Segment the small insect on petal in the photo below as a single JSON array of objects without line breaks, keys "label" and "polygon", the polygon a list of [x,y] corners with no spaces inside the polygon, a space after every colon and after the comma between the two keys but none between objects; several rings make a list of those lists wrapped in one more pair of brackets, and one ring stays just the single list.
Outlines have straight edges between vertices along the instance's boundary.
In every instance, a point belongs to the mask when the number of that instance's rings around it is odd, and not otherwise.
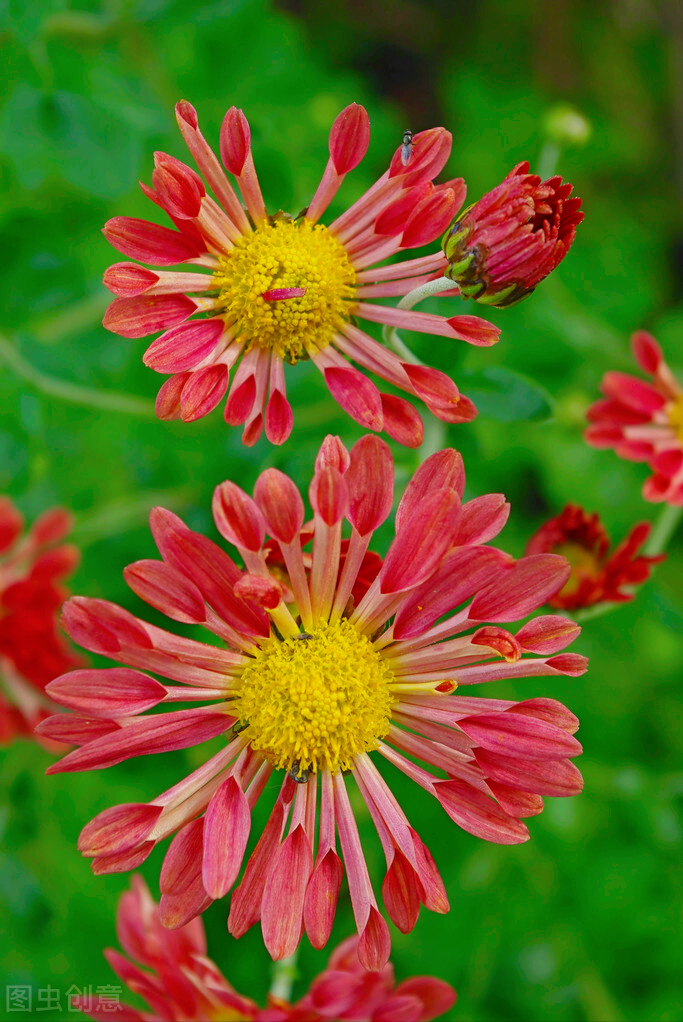
[{"label": "small insect on petal", "polygon": [[305,296],[307,288],[275,288],[262,293],[261,296],[265,301],[278,301],[301,297]]},{"label": "small insect on petal", "polygon": [[404,166],[407,166],[412,156],[413,140],[413,133],[409,128],[404,131],[401,147],[401,161]]}]

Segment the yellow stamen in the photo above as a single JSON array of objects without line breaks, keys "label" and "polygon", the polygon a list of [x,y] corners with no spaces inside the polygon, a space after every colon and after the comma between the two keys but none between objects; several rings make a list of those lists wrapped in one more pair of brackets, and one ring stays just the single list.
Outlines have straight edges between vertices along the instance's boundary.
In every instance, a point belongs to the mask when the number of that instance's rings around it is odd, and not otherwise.
[{"label": "yellow stamen", "polygon": [[582,580],[586,577],[596,578],[601,570],[601,563],[592,552],[578,543],[569,542],[555,546],[553,552],[565,556],[570,563],[572,570],[568,580],[559,592],[559,596],[567,596],[572,595],[578,590]]},{"label": "yellow stamen", "polygon": [[[356,274],[343,245],[325,226],[305,220],[297,221],[278,215],[249,234],[239,238],[230,253],[219,257],[220,265],[213,278],[213,286],[219,290],[217,308],[224,314],[226,323],[235,325],[238,339],[247,342],[248,349],[256,346],[273,351],[293,364],[306,355],[314,354],[329,345],[335,333],[351,316],[355,294]],[[278,301],[269,301],[261,297],[264,293],[281,288],[305,288],[305,295]]]},{"label": "yellow stamen", "polygon": [[683,443],[683,394],[682,394],[667,406],[667,410],[669,423],[679,440]]},{"label": "yellow stamen", "polygon": [[333,772],[352,769],[354,756],[378,747],[379,740],[389,732],[391,711],[396,699],[390,689],[395,676],[367,638],[345,619],[333,623],[322,622],[304,636],[267,640],[242,674],[240,691],[231,711],[241,720],[250,722],[246,735],[253,749],[260,751],[279,768],[291,770],[295,765],[299,775],[327,768]]}]

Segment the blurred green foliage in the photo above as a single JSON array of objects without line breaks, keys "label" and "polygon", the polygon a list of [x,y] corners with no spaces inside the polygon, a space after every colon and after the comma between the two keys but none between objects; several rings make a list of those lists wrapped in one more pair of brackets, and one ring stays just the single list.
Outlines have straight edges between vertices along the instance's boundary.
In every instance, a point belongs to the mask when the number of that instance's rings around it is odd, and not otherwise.
[{"label": "blurred green foliage", "polygon": [[[141,608],[122,583],[123,565],[155,554],[145,516],[158,502],[179,511],[190,525],[215,536],[208,509],[214,484],[231,476],[248,488],[262,469],[273,464],[305,481],[323,433],[338,432],[351,444],[360,430],[337,410],[312,368],[299,366],[289,382],[296,417],[293,442],[275,451],[264,442],[247,451],[217,413],[193,425],[158,423],[149,412],[159,381],[141,365],[142,343],[109,335],[99,324],[108,299],[99,278],[115,256],[98,231],[111,215],[150,216],[136,181],[150,179],[153,149],[184,155],[172,108],[181,96],[196,104],[205,134],[214,142],[226,107],[243,106],[251,122],[256,163],[270,209],[299,210],[312,194],[327,157],[327,131],[338,109],[354,100],[369,107],[373,133],[369,157],[345,184],[341,202],[352,200],[382,172],[408,123],[415,131],[440,122],[455,132],[454,152],[445,174],[465,176],[472,200],[493,186],[520,159],[537,165],[557,139],[549,113],[557,101],[574,103],[593,126],[588,145],[563,150],[558,168],[584,199],[586,218],[569,258],[530,300],[510,310],[485,313],[504,329],[501,343],[488,351],[414,335],[415,352],[453,375],[482,410],[474,425],[449,428],[447,442],[464,452],[470,494],[505,491],[514,508],[501,542],[517,555],[534,529],[571,499],[601,513],[615,540],[657,511],[639,497],[645,470],[582,443],[583,414],[606,368],[629,369],[628,333],[641,326],[654,330],[681,376],[683,109],[676,73],[683,59],[683,23],[677,1],[451,3],[364,4],[293,0],[287,9],[257,0],[107,0],[27,4],[9,0],[0,31],[7,82],[0,117],[1,234],[4,310],[0,331],[0,491],[10,493],[30,519],[54,503],[74,509],[83,559],[73,590]],[[397,973],[432,972],[454,983],[461,997],[452,1018],[476,1020],[678,1020],[683,1014],[680,966],[683,618],[680,544],[633,604],[587,624],[576,648],[592,658],[585,678],[500,685],[491,696],[559,697],[581,716],[586,792],[573,801],[550,800],[525,846],[496,848],[445,825],[439,809],[402,778],[395,783],[412,821],[428,842],[446,881],[453,909],[447,917],[423,915],[413,935],[394,934]],[[5,754],[0,876],[3,982],[66,988],[114,982],[100,949],[114,943],[114,910],[127,877],[94,878],[75,848],[78,831],[95,813],[116,802],[145,800],[172,784],[204,757],[204,749],[156,757],[94,773],[44,778],[51,757],[30,743],[18,743]],[[211,953],[239,989],[263,1000],[270,965],[256,930],[237,943],[225,933],[226,904],[215,904],[206,915]],[[303,942],[298,994],[326,960]],[[362,823],[371,869],[380,876],[381,854],[366,817]],[[394,451],[403,484],[418,462],[415,452]],[[353,928],[346,901],[334,929],[340,939]],[[154,891],[161,857],[158,849],[143,869]],[[425,302],[424,311],[452,309],[452,298]],[[107,392],[108,408],[96,407],[97,395]],[[46,1011],[36,1018],[75,1017]]]}]

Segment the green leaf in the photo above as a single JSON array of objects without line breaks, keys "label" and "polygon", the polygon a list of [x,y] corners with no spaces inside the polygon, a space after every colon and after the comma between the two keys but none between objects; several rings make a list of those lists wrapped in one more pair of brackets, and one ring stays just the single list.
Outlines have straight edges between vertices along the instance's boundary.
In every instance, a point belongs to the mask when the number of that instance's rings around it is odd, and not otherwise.
[{"label": "green leaf", "polygon": [[481,415],[489,417],[501,422],[532,421],[546,421],[554,416],[554,403],[550,395],[541,385],[514,371],[498,366],[492,366],[477,372],[462,374],[464,392],[476,405]]}]

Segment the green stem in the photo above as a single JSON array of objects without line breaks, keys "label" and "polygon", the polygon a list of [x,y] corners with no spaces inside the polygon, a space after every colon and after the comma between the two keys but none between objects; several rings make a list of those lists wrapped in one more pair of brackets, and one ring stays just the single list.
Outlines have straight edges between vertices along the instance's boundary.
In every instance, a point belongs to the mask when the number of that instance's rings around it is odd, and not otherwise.
[{"label": "green stem", "polygon": [[85,387],[47,375],[36,369],[18,353],[15,347],[4,338],[0,336],[0,359],[19,376],[27,381],[44,394],[72,403],[94,408],[98,410],[108,410],[128,414],[153,418],[155,414],[154,405],[146,399],[121,393]]},{"label": "green stem", "polygon": [[[448,291],[456,289],[457,285],[446,277],[442,277],[427,282],[411,291],[398,302],[398,309],[409,310],[426,298]],[[390,326],[384,326],[382,333],[384,342],[391,348],[405,361],[415,364],[422,364],[400,338],[397,329]]]},{"label": "green stem", "polygon": [[683,516],[683,506],[665,505],[661,512],[643,549],[644,554],[648,556],[655,556],[665,551]]},{"label": "green stem", "polygon": [[297,975],[297,969],[296,965],[298,954],[298,946],[293,954],[273,963],[273,966],[271,986],[269,992],[269,996],[285,1001],[290,1000],[293,983]]}]

